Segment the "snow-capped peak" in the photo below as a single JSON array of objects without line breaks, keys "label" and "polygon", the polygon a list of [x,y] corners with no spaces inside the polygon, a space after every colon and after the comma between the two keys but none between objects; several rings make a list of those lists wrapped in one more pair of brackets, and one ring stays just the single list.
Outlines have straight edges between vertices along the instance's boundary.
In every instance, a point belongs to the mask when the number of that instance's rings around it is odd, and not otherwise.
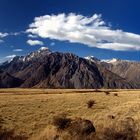
[{"label": "snow-capped peak", "polygon": [[120,60],[116,58],[114,58],[110,60],[109,59],[108,63],[114,63]]},{"label": "snow-capped peak", "polygon": [[103,61],[107,63],[116,64],[122,62],[131,62],[128,60],[123,60],[116,58],[114,58],[112,59],[104,61],[106,60]]},{"label": "snow-capped peak", "polygon": [[97,62],[101,61],[99,59],[91,55],[92,56],[88,56],[84,58],[90,61],[95,62],[96,61]]},{"label": "snow-capped peak", "polygon": [[50,49],[47,47],[42,47],[37,51],[45,51]]},{"label": "snow-capped peak", "polygon": [[130,63],[134,63],[136,61],[124,60],[116,58],[112,58],[114,59],[102,59],[101,62],[109,63],[110,64],[114,64],[112,65],[120,63],[125,63],[129,62]]},{"label": "snow-capped peak", "polygon": [[48,49],[50,48],[45,47],[41,47],[40,49],[27,55],[27,56],[23,58],[23,61],[26,61],[35,60],[43,56],[50,54],[52,52]]}]

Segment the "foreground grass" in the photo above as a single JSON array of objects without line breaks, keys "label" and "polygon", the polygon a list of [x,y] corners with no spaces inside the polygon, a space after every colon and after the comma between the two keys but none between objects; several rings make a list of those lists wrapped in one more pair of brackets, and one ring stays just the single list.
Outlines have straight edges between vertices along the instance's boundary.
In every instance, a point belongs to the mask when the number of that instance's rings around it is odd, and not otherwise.
[{"label": "foreground grass", "polygon": [[[65,113],[71,118],[78,118],[87,119],[91,121],[94,125],[98,133],[103,128],[111,127],[119,123],[126,118],[130,118],[134,120],[137,125],[138,129],[138,139],[140,139],[140,91],[138,90],[104,90],[99,91],[93,90],[60,90],[30,89],[0,89],[0,117],[2,121],[2,128],[9,130],[14,130],[16,135],[24,135],[30,138],[34,136],[38,135],[44,131],[52,122],[53,118],[59,114]],[[92,107],[88,108],[87,106],[87,102],[92,100],[95,102]],[[109,94],[106,94],[107,91],[109,91]]]}]

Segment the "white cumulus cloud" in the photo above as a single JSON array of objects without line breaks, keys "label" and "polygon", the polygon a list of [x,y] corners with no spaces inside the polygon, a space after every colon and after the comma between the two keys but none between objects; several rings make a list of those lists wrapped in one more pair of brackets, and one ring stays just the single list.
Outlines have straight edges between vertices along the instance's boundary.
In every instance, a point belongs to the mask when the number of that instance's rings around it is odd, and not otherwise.
[{"label": "white cumulus cloud", "polygon": [[28,40],[27,43],[28,44],[32,46],[39,45],[43,45],[45,44],[41,41],[37,40]]},{"label": "white cumulus cloud", "polygon": [[26,32],[30,34],[44,38],[54,39],[62,41],[68,41],[74,43],[79,43],[84,44],[90,47],[94,47],[104,49],[119,50],[123,51],[128,50],[140,50],[140,35],[123,31],[124,30],[114,30],[108,25],[103,21],[101,15],[95,14],[93,16],[89,17],[84,16],[73,13],[71,13],[67,15],[63,13],[62,14],[54,15],[48,15],[37,17],[35,18],[33,23],[29,25],[29,30],[28,28]]}]

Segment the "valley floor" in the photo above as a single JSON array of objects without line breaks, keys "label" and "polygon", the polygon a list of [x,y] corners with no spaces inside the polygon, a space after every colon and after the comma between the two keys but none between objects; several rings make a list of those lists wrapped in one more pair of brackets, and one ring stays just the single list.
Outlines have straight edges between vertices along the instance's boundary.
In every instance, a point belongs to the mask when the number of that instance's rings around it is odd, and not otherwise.
[{"label": "valley floor", "polygon": [[[103,128],[109,127],[127,118],[133,119],[137,126],[138,138],[140,140],[140,90],[65,90],[61,89],[59,90],[53,89],[55,90],[47,89],[0,89],[0,122],[3,128],[11,130],[14,130],[16,134],[21,134],[30,137],[37,134],[39,135],[52,121],[53,117],[59,114],[63,113],[67,114],[71,118],[76,118],[80,117],[92,121],[97,131]],[[90,108],[87,107],[87,102],[90,100],[94,100],[95,104]]]}]

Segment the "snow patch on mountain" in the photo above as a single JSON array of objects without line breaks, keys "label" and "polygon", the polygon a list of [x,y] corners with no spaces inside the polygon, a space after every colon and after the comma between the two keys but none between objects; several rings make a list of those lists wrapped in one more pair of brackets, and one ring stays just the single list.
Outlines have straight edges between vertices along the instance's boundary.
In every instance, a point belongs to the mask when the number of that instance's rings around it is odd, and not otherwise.
[{"label": "snow patch on mountain", "polygon": [[36,51],[29,54],[25,57],[23,59],[24,62],[27,61],[35,60],[41,57],[52,53],[51,52],[49,49],[50,48],[45,47],[41,47],[40,49]]},{"label": "snow patch on mountain", "polygon": [[85,59],[93,62],[99,62],[101,61],[97,58],[91,55],[91,56],[84,57]]}]

